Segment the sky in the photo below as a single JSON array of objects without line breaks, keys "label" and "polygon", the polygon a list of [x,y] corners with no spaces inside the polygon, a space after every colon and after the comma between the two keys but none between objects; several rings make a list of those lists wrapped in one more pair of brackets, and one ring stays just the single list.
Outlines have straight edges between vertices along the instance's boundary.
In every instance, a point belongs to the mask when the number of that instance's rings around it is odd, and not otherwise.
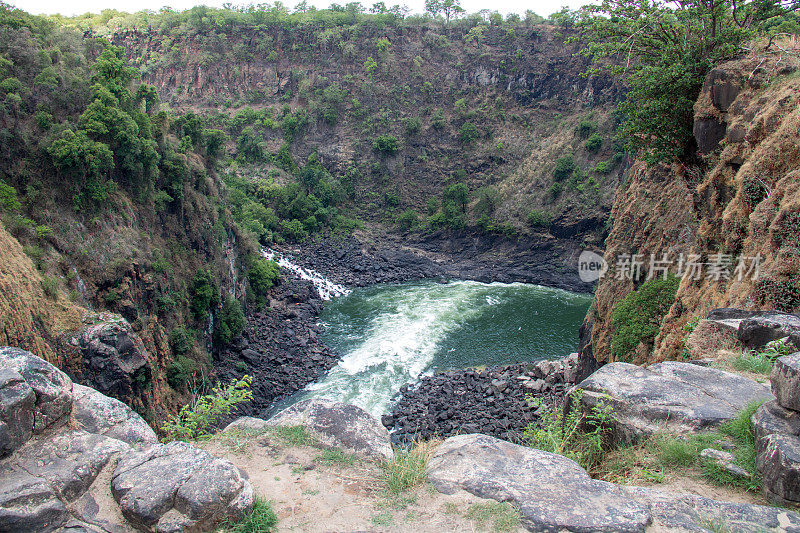
[{"label": "sky", "polygon": [[[247,1],[225,0],[137,0],[133,2],[120,2],[112,0],[72,0],[66,4],[61,0],[11,0],[9,3],[30,13],[37,14],[61,14],[67,16],[82,14],[89,12],[98,13],[104,9],[112,8],[122,11],[133,12],[146,9],[158,11],[162,6],[168,6],[176,10],[183,10],[197,5],[220,6],[224,3],[229,2],[235,5],[251,3]],[[545,16],[560,10],[563,6],[577,8],[589,1],[583,0],[461,0],[462,7],[468,12],[477,12],[483,9],[498,11],[503,14],[514,13],[523,14],[529,9],[540,15]],[[424,0],[383,0],[386,5],[400,4],[408,7],[415,13],[424,12]],[[346,4],[349,0],[310,0],[307,2],[321,9],[333,3]],[[282,0],[285,5],[292,7],[300,0]],[[378,0],[360,0],[366,7]],[[252,3],[271,3],[271,0],[256,0]]]}]

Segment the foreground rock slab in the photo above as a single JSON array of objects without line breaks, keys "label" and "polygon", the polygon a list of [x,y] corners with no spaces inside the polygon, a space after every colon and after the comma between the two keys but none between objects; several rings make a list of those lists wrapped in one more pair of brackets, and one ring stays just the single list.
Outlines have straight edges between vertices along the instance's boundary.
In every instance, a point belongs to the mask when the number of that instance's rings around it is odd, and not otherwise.
[{"label": "foreground rock slab", "polygon": [[130,445],[157,443],[158,439],[152,428],[136,413],[126,405],[116,399],[108,397],[89,387],[73,384],[74,401],[73,408],[73,416],[78,424],[91,433],[101,434],[124,442]]},{"label": "foreground rock slab", "polygon": [[268,426],[302,426],[313,432],[323,445],[340,448],[364,456],[374,458],[391,458],[393,454],[388,430],[374,417],[359,407],[343,403],[317,399],[303,400],[279,413],[267,421]]},{"label": "foreground rock slab", "polygon": [[773,400],[762,405],[753,415],[752,419],[756,440],[756,447],[758,460],[757,467],[762,476],[764,491],[767,497],[780,503],[800,503],[800,436],[800,412],[784,408],[777,401]]},{"label": "foreground rock slab", "polygon": [[626,363],[619,362],[606,365],[578,385],[577,390],[583,390],[581,401],[585,408],[590,408],[603,401],[612,407],[614,441],[623,444],[630,444],[642,437],[663,430],[676,433],[687,433],[713,428],[733,418],[751,402],[769,400],[774,398],[767,386],[736,374],[688,363],[664,362],[645,368]]},{"label": "foreground rock slab", "polygon": [[227,519],[236,519],[252,507],[254,497],[252,487],[242,472],[228,461],[212,457],[208,453],[182,442],[174,442],[166,445],[157,444],[131,450],[122,455],[112,477],[111,487],[113,496],[119,504],[126,519],[136,526],[148,530],[169,531],[206,530]]},{"label": "foreground rock slab", "polygon": [[447,494],[463,489],[478,496],[503,501],[511,501],[520,508],[524,525],[531,531],[592,531],[596,532],[641,531],[652,521],[648,508],[626,496],[619,486],[594,480],[576,463],[562,456],[522,446],[481,434],[471,434],[448,438],[439,448],[429,464],[429,479],[436,489]]},{"label": "foreground rock slab", "polygon": [[800,514],[782,509],[738,503],[721,502],[698,496],[673,494],[640,487],[625,487],[591,479],[580,466],[565,457],[506,442],[486,435],[472,434],[448,438],[439,448],[429,464],[429,480],[440,491],[448,494],[461,489],[482,497],[511,502],[519,506],[523,524],[529,531],[618,532],[668,531],[709,531],[709,524],[724,524],[725,530],[746,532],[767,530],[800,531]]}]

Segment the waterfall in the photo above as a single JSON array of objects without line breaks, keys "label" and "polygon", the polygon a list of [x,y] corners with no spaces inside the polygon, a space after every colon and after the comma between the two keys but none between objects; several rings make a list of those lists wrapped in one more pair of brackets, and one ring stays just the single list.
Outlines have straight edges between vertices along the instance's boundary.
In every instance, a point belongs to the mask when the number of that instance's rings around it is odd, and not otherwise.
[{"label": "waterfall", "polygon": [[343,286],[334,283],[326,278],[321,274],[313,270],[302,267],[294,263],[286,256],[280,253],[270,249],[263,249],[262,253],[264,257],[277,263],[282,268],[291,271],[300,278],[312,282],[317,289],[320,296],[323,300],[329,300],[334,297],[347,294],[351,291]]}]

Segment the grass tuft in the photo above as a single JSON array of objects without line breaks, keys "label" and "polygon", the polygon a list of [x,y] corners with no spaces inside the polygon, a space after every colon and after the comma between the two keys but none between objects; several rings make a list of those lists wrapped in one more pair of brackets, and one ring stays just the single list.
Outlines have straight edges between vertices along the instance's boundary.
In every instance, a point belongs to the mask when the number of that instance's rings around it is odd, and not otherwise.
[{"label": "grass tuft", "polygon": [[235,522],[227,522],[221,525],[221,530],[225,533],[271,533],[275,531],[278,520],[270,502],[262,497],[257,495],[254,500],[254,505],[251,511],[247,513],[239,520]]},{"label": "grass tuft", "polygon": [[349,454],[337,448],[328,448],[330,449],[325,449],[317,456],[316,460],[322,464],[331,465],[350,466],[356,463],[358,459],[355,455]]},{"label": "grass tuft", "polygon": [[464,517],[474,520],[481,527],[487,522],[491,522],[494,531],[501,532],[507,532],[516,529],[520,524],[520,512],[515,506],[507,502],[488,502],[471,504]]},{"label": "grass tuft", "polygon": [[316,440],[303,426],[276,426],[273,430],[273,435],[282,441],[284,445],[293,446],[312,446],[318,443]]},{"label": "grass tuft", "polygon": [[383,462],[384,478],[388,491],[393,494],[397,494],[423,483],[427,476],[427,465],[441,441],[437,438],[426,441],[418,442],[412,449],[398,452],[390,459]]}]

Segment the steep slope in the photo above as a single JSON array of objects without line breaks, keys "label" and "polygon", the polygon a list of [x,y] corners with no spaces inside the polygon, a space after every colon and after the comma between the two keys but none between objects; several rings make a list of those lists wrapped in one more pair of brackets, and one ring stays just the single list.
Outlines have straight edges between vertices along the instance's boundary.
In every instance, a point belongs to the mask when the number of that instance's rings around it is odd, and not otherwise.
[{"label": "steep slope", "polygon": [[[643,254],[646,270],[650,255],[667,253],[673,261],[673,273],[680,253],[688,260],[691,253],[702,266],[701,276],[683,275],[671,306],[652,345],[641,344],[630,357],[635,362],[643,363],[683,357],[684,324],[714,308],[733,306],[748,309],[776,309],[795,313],[800,307],[798,240],[800,213],[800,84],[797,74],[800,61],[794,54],[758,50],[741,59],[718,66],[707,77],[695,109],[695,135],[701,155],[696,165],[669,168],[634,165],[627,184],[619,193],[612,212],[612,229],[606,243],[606,259],[613,265],[618,254]],[[586,333],[591,328],[591,340],[584,334],[582,355],[587,359],[592,355],[599,361],[612,361],[612,337],[617,328],[611,317],[615,305],[645,280],[617,279],[612,272],[599,282],[592,311],[584,326]],[[759,266],[739,277],[736,267],[743,258],[746,271],[759,256]],[[711,264],[726,263],[728,275],[715,276]]]}]

